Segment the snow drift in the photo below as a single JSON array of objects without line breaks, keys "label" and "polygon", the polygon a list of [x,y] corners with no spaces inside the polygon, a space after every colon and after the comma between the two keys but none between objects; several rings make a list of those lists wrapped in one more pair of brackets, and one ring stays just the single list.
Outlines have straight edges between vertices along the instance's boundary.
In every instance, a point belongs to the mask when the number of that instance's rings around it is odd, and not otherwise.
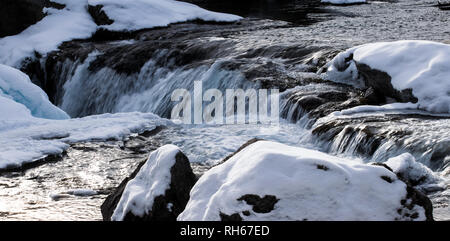
[{"label": "snow drift", "polygon": [[[191,191],[191,197],[184,212],[179,215],[178,220],[223,220],[229,218],[247,220],[412,220],[426,220],[424,208],[415,204],[408,197],[406,184],[385,167],[363,164],[350,160],[340,158],[316,151],[267,141],[259,141],[246,147],[227,160],[222,164],[211,169],[202,176]],[[401,203],[413,204],[407,208],[403,207]]]},{"label": "snow drift", "polygon": [[364,83],[362,82],[358,73],[357,63],[361,63],[367,65],[372,68],[387,73],[391,78],[391,84],[397,90],[401,91],[407,89],[412,89],[412,94],[418,98],[418,108],[432,112],[445,113],[450,113],[450,45],[428,41],[409,41],[403,41],[372,43],[354,47],[339,54],[329,63],[329,67],[325,77],[330,80],[348,84],[358,87],[363,87]]},{"label": "snow drift", "polygon": [[[1,115],[0,119],[6,119],[27,118],[31,115],[37,117],[49,119],[68,119],[69,117],[66,113],[51,103],[48,98],[45,92],[37,86],[33,84],[27,75],[18,70],[11,67],[0,64],[0,104]],[[27,110],[24,109],[25,106]]]}]

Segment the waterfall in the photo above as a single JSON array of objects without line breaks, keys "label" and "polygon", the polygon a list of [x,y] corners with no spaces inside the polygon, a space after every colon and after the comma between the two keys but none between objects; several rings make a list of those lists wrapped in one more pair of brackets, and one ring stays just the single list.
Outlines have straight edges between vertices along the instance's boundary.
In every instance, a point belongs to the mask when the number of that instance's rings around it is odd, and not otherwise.
[{"label": "waterfall", "polygon": [[[330,128],[325,124],[318,122],[314,125],[313,129],[314,135],[309,136],[309,141],[313,142],[327,152],[338,155],[358,156],[369,162],[383,162],[392,157],[400,155],[406,152],[411,153],[417,160],[435,171],[442,171],[446,169],[450,166],[450,157],[448,154],[450,150],[450,140],[446,133],[442,132],[441,128],[445,129],[450,127],[450,119],[445,119],[417,120],[413,118],[406,118],[398,122],[393,121],[385,122],[381,122],[379,129],[374,128],[370,123],[366,123],[337,125]],[[320,129],[325,127],[325,131]]]},{"label": "waterfall", "polygon": [[[130,74],[119,73],[108,67],[104,67],[97,71],[93,72],[89,69],[90,63],[95,60],[98,53],[93,51],[84,62],[77,65],[71,76],[67,76],[68,71],[61,71],[60,76],[60,81],[66,80],[63,86],[63,95],[58,105],[74,118],[93,114],[137,111],[144,112],[152,112],[168,119],[174,104],[171,100],[171,93],[177,89],[186,89],[192,92],[194,85],[194,81],[202,81],[204,89],[217,89],[225,92],[226,89],[238,89],[259,88],[259,84],[247,80],[239,71],[226,69],[224,66],[228,60],[217,60],[211,65],[201,65],[194,67],[183,67],[171,68],[157,65],[157,59],[153,58],[147,61],[138,73]],[[155,58],[164,58],[168,50],[161,50]],[[65,65],[75,64],[67,62],[62,69],[71,69]]]},{"label": "waterfall", "polygon": [[[55,90],[52,96],[56,104],[73,117],[80,117],[95,114],[139,111],[144,112],[151,112],[166,118],[170,118],[171,112],[176,103],[171,101],[171,94],[178,89],[185,89],[193,93],[195,81],[201,81],[203,90],[217,89],[224,93],[229,89],[261,89],[264,85],[258,80],[252,81],[246,78],[245,71],[235,62],[240,61],[232,56],[218,58],[213,61],[201,61],[194,64],[177,66],[172,59],[171,51],[167,49],[160,49],[155,52],[152,57],[147,60],[140,70],[134,73],[124,73],[107,66],[91,69],[91,65],[102,53],[95,51],[91,52],[85,60],[68,58],[53,63],[52,75],[46,74],[46,81],[53,85]],[[430,132],[426,129],[430,124],[424,121],[410,124],[424,129],[419,136],[412,136],[406,135],[399,139],[395,137],[394,131],[404,126],[393,124],[391,132],[386,131],[385,138],[381,135],[372,135],[363,125],[357,126],[347,124],[338,128],[332,128],[324,132],[314,133],[307,138],[301,138],[302,143],[313,143],[322,150],[331,153],[352,156],[358,156],[368,161],[385,162],[388,158],[407,152],[413,154],[417,160],[425,164],[434,170],[442,170],[449,166],[450,158],[444,154],[448,152],[448,139],[442,133],[432,138],[435,142],[427,141],[424,133]],[[350,87],[333,84],[310,81],[284,91],[279,94],[279,110],[280,118],[296,124],[301,128],[314,132],[314,127],[321,116],[311,115],[311,111],[315,109],[316,99],[321,99],[325,101],[317,104],[327,105],[333,102],[346,101],[352,99]],[[311,73],[304,80],[316,78]],[[203,109],[208,103],[202,102]],[[320,111],[328,111],[325,107]],[[439,129],[432,132],[439,133]]]}]

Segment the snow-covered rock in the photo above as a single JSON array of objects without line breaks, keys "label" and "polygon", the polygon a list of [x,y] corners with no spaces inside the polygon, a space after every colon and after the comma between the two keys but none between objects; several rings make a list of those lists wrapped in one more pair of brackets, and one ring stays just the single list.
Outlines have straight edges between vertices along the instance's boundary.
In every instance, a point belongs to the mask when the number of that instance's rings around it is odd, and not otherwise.
[{"label": "snow-covered rock", "polygon": [[[372,43],[354,47],[339,54],[329,63],[328,71],[324,77],[330,80],[348,84],[358,87],[374,87],[387,92],[393,87],[400,93],[393,93],[394,96],[387,96],[402,99],[406,102],[412,98],[407,96],[412,89],[412,95],[418,99],[418,108],[433,112],[444,113],[450,113],[450,45],[428,41],[418,41],[406,40],[404,41]],[[374,71],[381,71],[386,74],[391,83],[377,83],[370,79],[371,75],[381,75]],[[370,72],[361,79],[361,68],[365,68],[365,72]],[[374,76],[375,81],[380,77]],[[373,83],[366,83],[371,80]]]},{"label": "snow-covered rock", "polygon": [[104,220],[123,221],[140,220],[153,221],[170,220],[174,221],[178,215],[183,210],[189,199],[189,192],[195,183],[196,178],[191,169],[189,161],[179,148],[173,145],[165,145],[152,152],[147,161],[139,166],[130,177],[125,179],[114,192],[105,201],[101,208]]},{"label": "snow-covered rock", "polygon": [[0,64],[5,64],[10,66],[19,67],[24,59],[29,57],[33,58],[36,53],[44,55],[51,51],[56,50],[61,43],[75,39],[82,39],[91,37],[99,28],[91,16],[88,11],[88,5],[94,6],[103,5],[102,9],[114,22],[110,25],[100,26],[109,30],[118,31],[132,31],[144,28],[161,27],[174,23],[198,19],[209,21],[215,21],[226,22],[239,20],[241,18],[234,15],[211,12],[201,8],[192,4],[171,0],[51,0],[66,7],[62,9],[48,8],[44,8],[46,15],[42,20],[32,25],[19,34],[2,38],[0,40]]},{"label": "snow-covered rock", "polygon": [[385,163],[388,166],[401,178],[417,188],[426,191],[434,191],[443,189],[443,184],[444,180],[427,167],[421,163],[416,161],[414,157],[408,153],[404,153],[404,154],[391,158]]},{"label": "snow-covered rock", "polygon": [[42,55],[54,50],[63,42],[75,39],[88,38],[96,31],[97,26],[92,20],[85,8],[88,0],[54,0],[52,1],[66,5],[65,9],[60,9],[48,8],[44,9],[47,15],[40,21],[29,27],[19,34],[12,36],[5,37],[0,40],[0,63],[15,67],[19,67],[25,58],[34,56],[36,52]]},{"label": "snow-covered rock", "polygon": [[267,141],[259,141],[243,148],[227,159],[221,164],[209,170],[201,177],[191,191],[191,197],[185,209],[177,219],[182,221],[191,220],[421,220],[432,219],[431,208],[431,201],[397,178],[396,174],[384,167],[365,164],[354,161],[336,157],[316,151]]},{"label": "snow-covered rock", "polygon": [[366,3],[366,0],[321,0],[322,3],[328,3],[338,5],[344,5],[357,4]]},{"label": "snow-covered rock", "polygon": [[113,22],[113,24],[101,26],[102,27],[112,31],[132,31],[147,28],[166,26],[172,23],[182,22],[199,19],[206,21],[227,22],[236,21],[241,18],[235,15],[214,12],[203,9],[195,5],[185,2],[169,0],[88,0],[90,6],[94,6],[103,5],[102,9]]},{"label": "snow-covered rock", "polygon": [[[18,70],[8,66],[0,64],[0,100],[3,103],[0,108],[2,110],[0,119],[6,119],[22,118],[27,116],[23,108],[18,106],[18,104],[24,105],[30,112],[32,116],[48,119],[69,119],[70,117],[63,111],[50,102],[45,92],[37,86],[31,82],[30,78],[25,74]],[[8,100],[4,100],[5,97],[18,103],[19,104],[13,103],[7,104]],[[8,112],[7,108],[15,108],[16,110],[10,109]]]}]

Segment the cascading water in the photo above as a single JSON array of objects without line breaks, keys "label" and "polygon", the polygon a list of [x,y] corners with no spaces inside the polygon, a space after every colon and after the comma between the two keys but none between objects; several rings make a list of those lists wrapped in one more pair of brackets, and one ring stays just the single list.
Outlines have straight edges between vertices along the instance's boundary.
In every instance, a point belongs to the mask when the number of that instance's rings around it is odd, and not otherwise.
[{"label": "cascading water", "polygon": [[[237,68],[230,68],[230,63],[235,64],[237,60],[231,57],[220,58],[211,63],[203,63],[192,66],[175,66],[169,50],[162,49],[155,52],[149,60],[141,67],[140,71],[131,74],[121,73],[109,67],[104,67],[94,71],[90,71],[90,66],[102,53],[97,51],[91,52],[84,61],[73,61],[67,60],[58,64],[59,74],[59,83],[64,83],[62,88],[57,92],[60,97],[56,99],[58,105],[74,118],[94,114],[138,111],[143,112],[152,112],[166,118],[170,118],[171,111],[176,103],[171,100],[171,94],[177,89],[185,89],[193,93],[194,81],[202,81],[203,90],[212,89],[217,89],[224,93],[226,89],[261,89],[261,81],[250,81],[246,78],[244,70]],[[312,81],[304,85],[295,87],[280,93],[280,117],[299,126],[298,134],[313,131],[308,138],[302,138],[296,144],[312,143],[324,151],[337,154],[344,154],[348,156],[357,156],[370,161],[382,162],[393,156],[406,152],[411,152],[421,162],[430,166],[435,170],[444,170],[448,165],[448,156],[442,157],[434,153],[447,152],[445,141],[441,143],[423,143],[417,141],[422,137],[404,137],[401,142],[395,142],[370,134],[363,125],[357,126],[344,126],[339,129],[331,129],[323,133],[318,134],[314,132],[314,123],[323,116],[313,112],[323,107],[325,113],[330,113],[333,109],[332,103],[336,103],[339,108],[343,109],[347,107],[345,103],[351,103],[358,94],[355,90],[349,91],[349,87],[330,83],[316,83]],[[318,77],[312,73],[304,73],[308,80]],[[322,50],[312,54],[319,57],[324,54]],[[436,140],[443,140],[443,136],[437,136]],[[209,103],[203,102],[203,108]],[[422,143],[414,146],[410,143]],[[289,67],[282,70],[288,72]],[[167,63],[163,67],[160,63]],[[392,129],[399,129],[395,125]]]},{"label": "cascading water", "polygon": [[[439,175],[448,175],[449,158],[448,139],[438,128],[450,129],[448,119],[438,118],[404,117],[412,113],[382,113],[375,115],[345,117],[329,116],[333,112],[367,104],[368,93],[345,85],[324,81],[319,74],[324,64],[344,47],[329,47],[329,41],[317,44],[315,35],[305,35],[304,28],[286,28],[278,23],[276,28],[267,27],[267,22],[258,22],[257,30],[248,30],[254,23],[250,21],[242,26],[222,27],[203,25],[193,27],[189,25],[179,25],[163,30],[152,30],[136,36],[134,40],[109,43],[84,42],[73,52],[90,50],[86,56],[74,54],[70,48],[61,50],[71,57],[50,59],[58,54],[51,55],[41,64],[48,69],[47,77],[56,90],[49,94],[57,105],[73,117],[80,117],[94,114],[138,111],[151,112],[163,117],[170,118],[171,111],[176,103],[171,101],[171,94],[177,89],[185,89],[193,93],[195,81],[201,81],[204,90],[217,89],[224,93],[226,89],[279,89],[280,124],[217,125],[211,124],[189,125],[176,125],[151,138],[162,144],[171,143],[181,147],[194,165],[203,165],[206,169],[234,151],[251,138],[260,138],[327,152],[366,162],[372,161],[383,162],[396,155],[409,152],[420,162],[428,166]],[[122,169],[114,157],[112,162],[103,161],[107,167]],[[140,68],[128,71],[118,68],[116,63]],[[295,43],[306,36],[314,36],[310,42]],[[407,126],[420,129],[415,135]],[[202,102],[203,109],[208,103]],[[139,60],[136,65],[134,57]],[[316,34],[316,30],[310,32]]]},{"label": "cascading water", "polygon": [[[189,91],[193,91],[194,85],[194,81],[201,81],[203,84],[203,89],[217,89],[225,93],[225,89],[246,89],[251,88],[258,89],[260,84],[247,81],[240,72],[226,69],[222,67],[226,60],[218,60],[210,66],[204,65],[192,68],[186,68],[182,67],[174,69],[159,67],[155,64],[155,60],[151,59],[141,68],[140,72],[132,75],[121,74],[107,67],[103,68],[96,72],[89,71],[89,64],[96,58],[96,52],[90,54],[84,63],[77,66],[73,76],[68,77],[64,85],[64,93],[61,103],[58,105],[71,116],[76,117],[109,112],[128,112],[135,111],[155,113],[163,117],[170,118],[170,114],[174,104],[171,100],[171,93],[177,89],[185,89]],[[166,52],[164,50],[156,55],[163,56]]]}]

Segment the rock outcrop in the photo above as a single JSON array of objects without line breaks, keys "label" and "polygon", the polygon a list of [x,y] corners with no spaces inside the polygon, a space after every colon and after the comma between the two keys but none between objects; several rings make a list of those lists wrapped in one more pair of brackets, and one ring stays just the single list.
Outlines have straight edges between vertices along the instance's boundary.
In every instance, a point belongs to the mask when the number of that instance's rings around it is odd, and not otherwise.
[{"label": "rock outcrop", "polygon": [[312,124],[317,119],[325,116],[335,111],[338,111],[354,107],[359,105],[368,104],[370,96],[370,93],[366,96],[365,92],[349,86],[328,82],[319,83],[321,82],[309,85],[299,86],[284,93],[283,94],[285,99],[280,111],[280,116],[294,122],[300,119],[304,116],[308,115],[308,118],[313,119]]},{"label": "rock outcrop", "polygon": [[367,157],[371,157],[372,161],[383,162],[389,158],[407,152],[414,154],[417,158],[419,162],[427,163],[430,168],[435,171],[441,171],[450,167],[449,142],[445,135],[450,131],[449,117],[444,117],[415,114],[401,114],[389,113],[382,115],[369,113],[363,116],[359,115],[352,116],[350,115],[337,116],[332,118],[325,118],[316,122],[312,128],[312,132],[315,138],[323,143],[326,143],[326,151],[334,154],[345,153]]},{"label": "rock outcrop", "polygon": [[102,214],[105,221],[109,221],[113,220],[120,221],[174,221],[178,215],[183,211],[185,206],[189,199],[189,193],[197,178],[193,173],[188,159],[179,149],[171,145],[166,145],[154,151],[146,162],[142,162],[138,167],[128,178],[124,179],[113,193],[109,195],[101,207]]},{"label": "rock outcrop", "polygon": [[288,146],[278,143],[253,139],[232,155],[226,158],[222,163],[206,172],[199,180],[191,191],[191,198],[185,209],[177,219],[182,221],[195,220],[241,221],[246,220],[369,220],[433,220],[431,202],[426,195],[415,189],[408,182],[401,179],[388,167],[365,164],[332,156],[327,154],[302,148]]},{"label": "rock outcrop", "polygon": [[410,102],[415,103],[419,100],[412,94],[412,89],[405,89],[401,91],[398,90],[393,87],[391,81],[391,76],[385,72],[379,70],[373,69],[369,66],[365,64],[356,62],[357,69],[359,74],[364,80],[365,84],[368,88],[372,88],[377,99],[382,100],[378,103],[386,103],[386,98],[391,98],[399,102],[403,103]]}]

